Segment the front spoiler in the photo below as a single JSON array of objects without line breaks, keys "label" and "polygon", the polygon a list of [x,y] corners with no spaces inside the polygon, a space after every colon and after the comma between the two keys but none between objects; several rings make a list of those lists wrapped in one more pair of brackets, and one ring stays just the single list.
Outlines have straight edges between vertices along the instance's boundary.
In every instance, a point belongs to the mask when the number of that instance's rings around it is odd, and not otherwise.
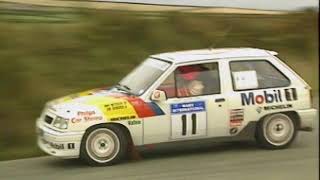
[{"label": "front spoiler", "polygon": [[38,136],[37,140],[39,148],[48,154],[59,157],[66,158],[75,158],[79,157],[80,153],[80,148],[82,136],[83,136],[84,132],[59,132],[55,130],[51,129],[38,121],[37,122],[37,132]]}]

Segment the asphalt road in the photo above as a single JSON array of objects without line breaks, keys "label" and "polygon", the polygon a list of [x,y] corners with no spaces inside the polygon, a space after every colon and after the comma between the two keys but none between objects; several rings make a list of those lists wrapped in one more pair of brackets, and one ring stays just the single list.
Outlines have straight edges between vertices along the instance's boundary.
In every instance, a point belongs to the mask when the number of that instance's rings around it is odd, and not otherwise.
[{"label": "asphalt road", "polygon": [[116,180],[121,179],[136,180],[149,179],[147,180],[170,179],[178,180],[181,179],[205,179],[228,180],[232,179],[243,180],[319,180],[319,174],[318,170],[319,164],[318,145],[319,135],[318,123],[316,123],[316,129],[312,132],[299,132],[295,141],[290,148],[282,150],[265,150],[257,148],[253,141],[232,142],[226,143],[194,144],[181,147],[162,149],[157,149],[153,151],[144,151],[141,155],[143,159],[134,161],[132,160],[114,166],[104,167],[90,167],[76,160],[65,160],[52,157],[46,157],[8,161],[0,162],[0,180],[15,180],[19,179],[28,180],[56,180],[69,179],[86,180],[90,179],[95,180],[101,179],[105,180],[109,179]]},{"label": "asphalt road", "polygon": [[52,157],[48,157],[0,162],[0,180],[5,179],[43,180],[50,179],[54,180],[67,179],[87,180],[91,178],[95,180],[100,179],[108,180],[127,179],[133,180],[148,179],[156,180],[159,179],[213,179],[224,180],[228,179],[247,180],[271,180],[303,180],[314,180],[319,179],[318,166],[318,131],[313,133],[301,132],[292,146],[288,149],[271,151],[257,148],[253,142],[244,142],[204,145],[196,147],[190,147],[177,151],[163,150],[156,152],[145,152],[142,154],[143,158],[138,161],[130,161],[110,167],[89,167],[76,160],[63,160]]}]

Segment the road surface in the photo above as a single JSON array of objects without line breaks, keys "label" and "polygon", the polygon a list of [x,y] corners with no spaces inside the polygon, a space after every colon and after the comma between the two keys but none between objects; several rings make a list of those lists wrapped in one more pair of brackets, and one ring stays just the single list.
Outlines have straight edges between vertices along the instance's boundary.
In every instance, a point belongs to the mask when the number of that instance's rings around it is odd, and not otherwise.
[{"label": "road surface", "polygon": [[315,180],[319,179],[318,166],[318,130],[311,133],[305,132],[301,132],[294,143],[289,149],[281,150],[264,150],[257,148],[253,142],[222,143],[218,144],[203,145],[195,147],[184,148],[184,150],[174,151],[168,149],[155,152],[146,152],[142,153],[143,159],[138,161],[128,161],[114,166],[106,167],[89,167],[82,163],[76,160],[64,160],[51,157],[46,157],[18,160],[0,162],[0,179],[7,180],[55,180],[66,179],[89,180],[106,179],[118,180],[122,179],[131,180],[147,180],[170,179],[176,180],[183,179],[207,179],[228,180],[233,179],[242,180]]}]

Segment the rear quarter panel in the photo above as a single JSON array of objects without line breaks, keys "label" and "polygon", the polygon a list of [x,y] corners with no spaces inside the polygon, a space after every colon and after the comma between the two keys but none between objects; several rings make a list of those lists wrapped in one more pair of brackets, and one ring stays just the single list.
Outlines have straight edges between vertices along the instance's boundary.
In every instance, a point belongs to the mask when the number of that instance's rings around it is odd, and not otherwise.
[{"label": "rear quarter panel", "polygon": [[[276,57],[271,56],[269,57],[241,58],[237,58],[229,59],[223,63],[229,68],[225,69],[225,76],[228,80],[226,95],[228,101],[229,109],[229,128],[237,128],[239,133],[250,122],[259,120],[266,115],[280,112],[293,111],[300,109],[310,108],[310,100],[309,91],[305,82],[300,79],[292,70],[285,66]],[[244,60],[266,60],[270,62],[290,80],[291,84],[287,87],[269,88],[265,89],[245,90],[237,91],[233,90],[232,82],[231,73],[229,66],[229,62],[233,61]],[[232,122],[237,119],[239,121]]]}]

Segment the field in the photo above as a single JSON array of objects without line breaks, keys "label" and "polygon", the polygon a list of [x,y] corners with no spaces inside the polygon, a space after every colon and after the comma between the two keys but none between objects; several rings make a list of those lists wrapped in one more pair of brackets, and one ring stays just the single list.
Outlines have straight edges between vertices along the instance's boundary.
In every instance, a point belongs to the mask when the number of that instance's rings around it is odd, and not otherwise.
[{"label": "field", "polygon": [[98,87],[108,86],[117,82],[148,55],[162,52],[191,49],[229,47],[258,47],[278,51],[280,57],[301,75],[313,88],[316,92],[318,88],[318,34],[317,13],[305,12],[276,15],[252,15],[189,13],[177,12],[138,12],[57,8],[40,8],[29,7],[18,10],[4,6],[0,2],[0,85],[0,160],[22,158],[43,155],[36,145],[35,120],[39,115],[45,102],[52,99],[75,92]]}]

